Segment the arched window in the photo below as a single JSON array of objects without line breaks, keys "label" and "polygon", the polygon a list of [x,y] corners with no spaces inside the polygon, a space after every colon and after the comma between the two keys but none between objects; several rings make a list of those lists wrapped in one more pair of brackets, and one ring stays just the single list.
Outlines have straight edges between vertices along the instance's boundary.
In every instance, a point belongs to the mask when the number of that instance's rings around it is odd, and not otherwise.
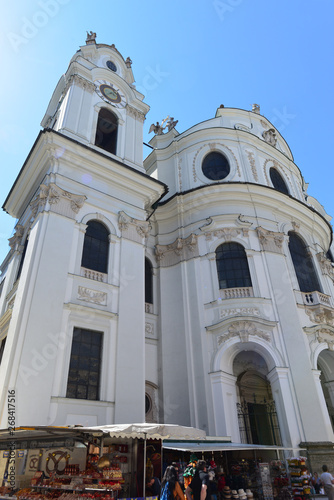
[{"label": "arched window", "polygon": [[87,223],[87,227],[84,242],[81,267],[83,267],[103,273],[107,273],[108,265],[109,241],[109,232],[103,224],[94,220],[92,220]]},{"label": "arched window", "polygon": [[269,172],[272,184],[273,184],[274,188],[282,193],[287,194],[289,194],[289,191],[285,182],[283,178],[279,172],[274,168],[272,167]]},{"label": "arched window", "polygon": [[230,171],[230,166],[228,161],[226,157],[222,154],[218,152],[211,152],[205,157],[202,163],[202,169],[203,173],[208,179],[213,180],[221,180],[227,177]]},{"label": "arched window", "polygon": [[96,131],[95,144],[105,150],[111,153],[116,154],[117,141],[117,133],[118,121],[116,116],[106,108],[102,108],[99,113],[97,127]]},{"label": "arched window", "polygon": [[220,289],[243,287],[251,287],[252,285],[249,269],[246,253],[242,245],[235,243],[225,243],[216,248],[216,262]]},{"label": "arched window", "polygon": [[289,249],[295,270],[298,281],[299,287],[302,292],[322,291],[318,279],[313,263],[312,258],[302,238],[293,232],[289,232]]},{"label": "arched window", "polygon": [[149,259],[145,258],[145,303],[152,304],[153,304],[153,268],[151,263]]}]

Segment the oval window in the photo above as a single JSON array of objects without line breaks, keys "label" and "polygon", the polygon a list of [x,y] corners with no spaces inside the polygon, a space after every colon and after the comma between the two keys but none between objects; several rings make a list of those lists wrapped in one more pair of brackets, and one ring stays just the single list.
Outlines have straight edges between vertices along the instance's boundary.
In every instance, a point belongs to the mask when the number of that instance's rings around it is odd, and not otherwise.
[{"label": "oval window", "polygon": [[226,157],[222,154],[218,152],[210,152],[204,159],[202,163],[202,169],[203,173],[208,179],[213,180],[221,180],[227,177],[230,172],[230,166],[228,161]]},{"label": "oval window", "polygon": [[106,64],[109,69],[115,72],[117,71],[116,65],[111,61],[107,61],[107,63]]}]

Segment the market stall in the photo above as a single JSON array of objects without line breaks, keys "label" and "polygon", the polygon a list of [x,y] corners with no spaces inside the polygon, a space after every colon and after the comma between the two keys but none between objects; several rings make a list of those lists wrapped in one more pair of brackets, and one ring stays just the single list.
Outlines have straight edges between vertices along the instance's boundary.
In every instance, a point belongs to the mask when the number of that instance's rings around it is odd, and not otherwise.
[{"label": "market stall", "polygon": [[126,424],[96,427],[82,427],[78,426],[58,427],[21,427],[12,432],[0,429],[0,471],[1,493],[8,494],[18,490],[17,497],[22,499],[35,498],[57,498],[64,499],[71,495],[71,499],[79,498],[126,498],[146,496],[145,487],[148,478],[154,474],[161,478],[162,463],[161,458],[161,443],[165,438],[184,439],[200,439],[205,437],[205,432],[194,428],[172,425],[146,424]]},{"label": "market stall", "polygon": [[[247,444],[227,442],[227,438],[214,438],[206,437],[205,440],[177,440],[167,439],[163,441],[163,450],[165,462],[177,462],[180,474],[187,475],[189,464],[193,464],[199,459],[203,459],[208,463],[208,468],[214,472],[216,483],[221,480],[223,485],[227,487],[225,498],[222,488],[218,496],[222,500],[250,500],[254,499],[267,500],[289,500],[292,496],[290,462],[289,457],[306,450],[299,450],[278,446]],[[309,490],[304,487],[305,499]],[[186,477],[185,483],[190,480]]]}]

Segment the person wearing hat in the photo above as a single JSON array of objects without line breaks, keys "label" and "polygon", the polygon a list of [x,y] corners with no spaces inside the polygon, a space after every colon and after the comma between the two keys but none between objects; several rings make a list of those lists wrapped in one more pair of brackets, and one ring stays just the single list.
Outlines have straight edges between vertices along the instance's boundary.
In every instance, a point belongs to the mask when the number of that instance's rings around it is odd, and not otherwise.
[{"label": "person wearing hat", "polygon": [[197,470],[191,482],[187,487],[185,492],[187,500],[211,500],[211,492],[209,474],[208,476],[206,462],[203,460],[199,460],[196,466]]}]

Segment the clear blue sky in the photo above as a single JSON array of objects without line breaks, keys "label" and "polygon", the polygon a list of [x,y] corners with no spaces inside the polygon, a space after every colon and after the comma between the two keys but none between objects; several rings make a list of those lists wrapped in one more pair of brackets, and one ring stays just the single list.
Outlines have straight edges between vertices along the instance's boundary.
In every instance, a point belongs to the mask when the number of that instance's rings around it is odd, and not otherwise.
[{"label": "clear blue sky", "polygon": [[[181,132],[198,122],[214,117],[218,105],[250,109],[253,103],[261,104],[261,113],[274,123],[286,139],[309,187],[308,193],[319,200],[329,214],[334,216],[333,171],[332,153],[333,149],[334,107],[333,87],[334,0],[171,0],[165,1],[105,0],[101,2],[82,0],[17,0],[13,2],[3,2],[0,19],[1,75],[0,85],[1,93],[0,153],[1,169],[0,200],[2,205],[40,129],[40,124],[58,79],[66,70],[71,57],[85,41],[87,30],[97,32],[97,43],[115,44],[124,57],[131,56],[137,86],[146,96],[145,100],[151,107],[144,126],[145,141],[149,140],[149,125],[170,115],[179,120],[177,130]],[[16,221],[1,211],[0,216],[0,262],[9,251],[8,242]],[[144,146],[144,157],[149,151]]]}]

